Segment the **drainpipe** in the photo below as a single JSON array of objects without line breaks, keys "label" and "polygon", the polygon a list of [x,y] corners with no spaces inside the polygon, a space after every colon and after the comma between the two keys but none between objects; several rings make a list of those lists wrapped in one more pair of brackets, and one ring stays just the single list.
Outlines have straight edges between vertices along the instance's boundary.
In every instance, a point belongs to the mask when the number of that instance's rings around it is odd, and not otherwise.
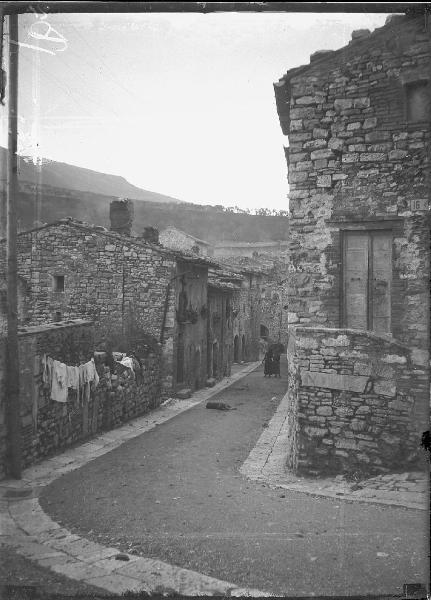
[{"label": "drainpipe", "polygon": [[8,124],[7,186],[7,298],[8,302],[7,317],[7,369],[6,390],[9,444],[10,474],[14,479],[21,479],[22,465],[22,450],[20,404],[18,322],[17,289],[17,222],[16,207],[18,188],[17,164],[18,102],[18,14],[9,14],[9,59]]}]

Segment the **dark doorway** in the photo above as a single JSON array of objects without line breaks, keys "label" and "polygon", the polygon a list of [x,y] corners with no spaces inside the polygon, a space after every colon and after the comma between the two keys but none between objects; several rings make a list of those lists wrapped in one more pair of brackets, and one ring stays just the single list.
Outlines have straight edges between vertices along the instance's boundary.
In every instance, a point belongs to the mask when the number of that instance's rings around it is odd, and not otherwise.
[{"label": "dark doorway", "polygon": [[266,340],[267,340],[269,335],[269,331],[267,327],[265,325],[261,324],[260,327],[260,337]]},{"label": "dark doorway", "polygon": [[213,376],[215,379],[218,375],[218,343],[214,341],[212,348],[212,366]]},{"label": "dark doorway", "polygon": [[183,383],[184,379],[184,341],[182,332],[180,332],[178,336],[177,351],[177,372],[176,376],[177,380],[177,383]]},{"label": "dark doorway", "polygon": [[242,339],[241,356],[243,361],[246,361],[247,357],[246,346],[246,339],[244,334],[242,337]]},{"label": "dark doorway", "polygon": [[239,337],[237,334],[234,338],[234,357],[233,359],[235,363],[239,363],[240,361],[239,353],[240,355],[239,348]]}]

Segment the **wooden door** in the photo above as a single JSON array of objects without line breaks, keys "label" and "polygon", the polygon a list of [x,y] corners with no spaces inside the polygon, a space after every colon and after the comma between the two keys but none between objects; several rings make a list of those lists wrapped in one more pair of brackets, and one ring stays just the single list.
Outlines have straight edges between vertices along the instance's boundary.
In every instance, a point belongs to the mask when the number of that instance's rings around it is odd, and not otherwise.
[{"label": "wooden door", "polygon": [[372,260],[370,276],[371,284],[371,310],[372,330],[378,333],[389,333],[391,330],[391,293],[392,271],[392,237],[390,233],[382,232],[374,232],[371,237],[372,239]]},{"label": "wooden door", "polygon": [[345,239],[344,278],[344,306],[345,324],[348,328],[359,329],[368,329],[368,267],[369,245],[369,237],[367,233],[357,232],[346,232]]},{"label": "wooden door", "polygon": [[392,232],[380,231],[371,231],[369,232],[345,232],[344,241],[344,296],[343,300],[344,320],[344,325],[349,328],[375,331],[377,333],[391,333],[391,294],[392,272]]}]

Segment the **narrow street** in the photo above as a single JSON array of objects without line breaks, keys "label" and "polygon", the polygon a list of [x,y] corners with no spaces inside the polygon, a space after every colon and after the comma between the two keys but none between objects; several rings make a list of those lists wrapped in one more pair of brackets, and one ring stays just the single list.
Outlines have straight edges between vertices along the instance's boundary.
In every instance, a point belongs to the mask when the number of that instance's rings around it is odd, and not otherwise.
[{"label": "narrow street", "polygon": [[202,403],[94,460],[78,470],[60,477],[44,490],[40,503],[47,514],[72,531],[92,540],[235,583],[273,593],[288,595],[401,594],[403,584],[426,581],[427,532],[425,512],[315,497],[295,492],[271,489],[267,486],[246,480],[239,471],[284,395],[287,386],[286,367],[283,363],[281,379],[265,378],[261,367],[212,398],[228,404],[236,410],[227,411],[209,410]]}]

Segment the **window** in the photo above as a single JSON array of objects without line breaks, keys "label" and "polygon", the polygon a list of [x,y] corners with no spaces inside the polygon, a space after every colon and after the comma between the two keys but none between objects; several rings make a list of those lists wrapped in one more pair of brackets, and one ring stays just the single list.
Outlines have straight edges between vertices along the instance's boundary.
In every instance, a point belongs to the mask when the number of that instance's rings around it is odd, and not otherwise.
[{"label": "window", "polygon": [[408,123],[424,122],[429,120],[430,116],[430,94],[429,85],[427,80],[421,80],[405,84],[406,104],[406,119]]},{"label": "window", "polygon": [[56,292],[64,292],[65,288],[65,276],[63,275],[55,275],[53,278],[53,290]]},{"label": "window", "polygon": [[391,295],[392,273],[392,232],[377,230],[375,231],[345,231],[343,238],[344,243],[343,262],[343,323],[345,327],[356,329],[371,330],[377,333],[391,333]]}]

